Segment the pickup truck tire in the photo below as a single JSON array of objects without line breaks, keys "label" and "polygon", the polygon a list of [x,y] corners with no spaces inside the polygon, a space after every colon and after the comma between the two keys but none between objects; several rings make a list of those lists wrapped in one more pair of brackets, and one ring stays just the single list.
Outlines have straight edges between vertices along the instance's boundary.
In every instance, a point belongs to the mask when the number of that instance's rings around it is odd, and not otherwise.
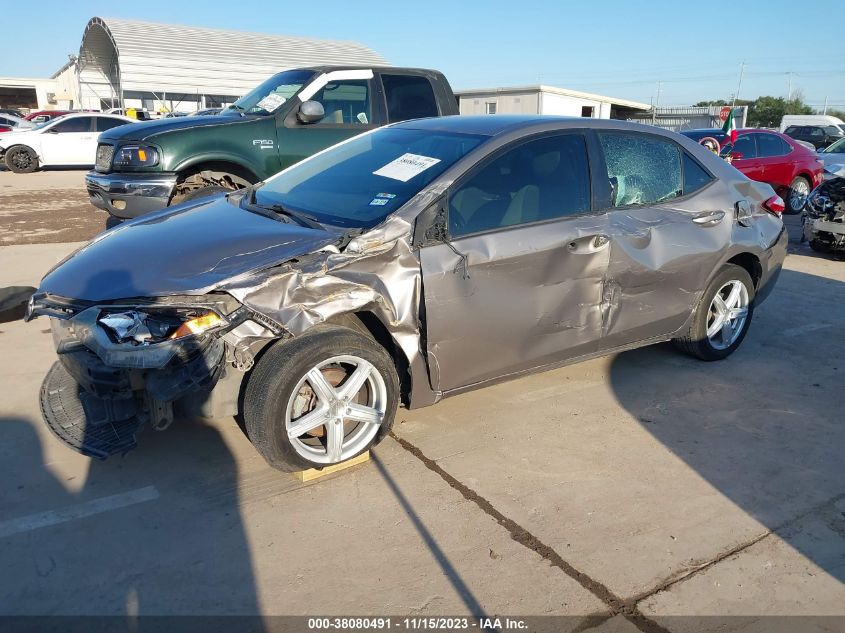
[{"label": "pickup truck tire", "polygon": [[184,195],[179,202],[180,203],[186,202],[214,195],[218,193],[228,193],[232,191],[232,189],[217,185],[209,185],[191,191]]},{"label": "pickup truck tire", "polygon": [[[701,297],[689,327],[682,337],[672,340],[678,348],[690,355],[706,361],[722,360],[734,352],[740,345],[746,336],[753,316],[755,289],[750,275],[743,267],[733,264],[725,264],[719,272],[711,281]],[[724,330],[717,323],[726,323]]]},{"label": "pickup truck tire", "polygon": [[36,153],[29,147],[22,145],[16,145],[8,149],[5,154],[5,162],[7,167],[12,171],[16,173],[30,173],[36,171],[39,166],[39,161]]},{"label": "pickup truck tire", "polygon": [[394,361],[388,352],[372,338],[349,328],[322,324],[301,336],[275,344],[262,355],[249,377],[244,399],[244,422],[249,439],[270,465],[282,471],[293,472],[311,468],[319,469],[348,460],[368,450],[387,436],[393,423],[399,402],[399,382]]}]

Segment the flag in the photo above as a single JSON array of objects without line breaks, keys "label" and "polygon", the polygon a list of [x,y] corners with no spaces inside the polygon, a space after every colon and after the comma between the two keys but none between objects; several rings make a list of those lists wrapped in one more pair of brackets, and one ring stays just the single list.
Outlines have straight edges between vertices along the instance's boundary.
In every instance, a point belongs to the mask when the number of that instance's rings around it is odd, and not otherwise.
[{"label": "flag", "polygon": [[722,127],[722,131],[730,137],[730,142],[735,145],[737,137],[737,132],[734,120],[734,111],[732,107]]}]

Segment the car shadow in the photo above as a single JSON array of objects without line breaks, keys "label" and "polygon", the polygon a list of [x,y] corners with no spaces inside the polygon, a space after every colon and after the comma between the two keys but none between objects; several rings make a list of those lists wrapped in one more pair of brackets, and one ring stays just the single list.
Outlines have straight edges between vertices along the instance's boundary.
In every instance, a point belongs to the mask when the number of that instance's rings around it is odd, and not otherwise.
[{"label": "car shadow", "polygon": [[845,374],[845,338],[841,329],[845,319],[845,283],[838,281],[785,269],[771,297],[756,310],[750,332],[740,349],[726,360],[708,364],[682,355],[669,343],[618,354],[611,363],[610,382],[620,404],[656,439],[728,499],[833,577],[845,583],[845,567],[830,554],[830,543],[809,539],[789,527],[794,520],[818,508],[834,533],[845,534],[845,517],[833,507],[845,494],[842,448],[845,444],[845,428],[842,405],[842,385]]}]

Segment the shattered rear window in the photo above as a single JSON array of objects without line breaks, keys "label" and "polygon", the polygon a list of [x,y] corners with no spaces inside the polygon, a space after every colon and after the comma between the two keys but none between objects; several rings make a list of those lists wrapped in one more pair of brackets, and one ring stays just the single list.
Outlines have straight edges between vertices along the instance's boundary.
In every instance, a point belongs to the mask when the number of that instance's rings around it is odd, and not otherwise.
[{"label": "shattered rear window", "polygon": [[683,190],[680,148],[673,142],[648,135],[612,132],[598,133],[607,163],[608,175],[612,189],[612,203],[614,207],[651,204],[662,202],[680,196]]}]

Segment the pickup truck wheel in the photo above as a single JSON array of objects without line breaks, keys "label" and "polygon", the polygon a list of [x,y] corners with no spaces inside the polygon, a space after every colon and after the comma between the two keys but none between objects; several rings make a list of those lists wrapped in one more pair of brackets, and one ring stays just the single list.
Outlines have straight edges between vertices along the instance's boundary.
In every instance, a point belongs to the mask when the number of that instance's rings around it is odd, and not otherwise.
[{"label": "pickup truck wheel", "polygon": [[399,401],[399,383],[393,360],[386,350],[371,338],[345,327],[320,326],[310,333],[273,346],[261,357],[249,379],[244,400],[244,421],[249,438],[268,463],[279,470],[291,472],[312,468],[319,469],[351,459],[380,442],[390,431]]},{"label": "pickup truck wheel", "polygon": [[232,189],[217,185],[208,185],[191,191],[180,198],[179,203],[186,202],[214,195],[218,193],[227,193],[232,191]]},{"label": "pickup truck wheel", "polygon": [[10,148],[6,151],[5,158],[5,163],[10,170],[16,173],[30,173],[36,171],[39,166],[38,158],[35,152],[29,147],[22,145],[18,145]]},{"label": "pickup truck wheel", "polygon": [[788,214],[796,214],[802,211],[808,198],[811,188],[809,181],[805,178],[801,176],[797,176],[792,182],[789,187],[786,204]]},{"label": "pickup truck wheel", "polygon": [[739,347],[748,331],[753,314],[755,290],[750,274],[742,267],[732,264],[726,264],[710,283],[701,298],[694,314],[688,331],[674,342],[681,350],[702,360],[711,361],[724,359],[731,354]]}]

